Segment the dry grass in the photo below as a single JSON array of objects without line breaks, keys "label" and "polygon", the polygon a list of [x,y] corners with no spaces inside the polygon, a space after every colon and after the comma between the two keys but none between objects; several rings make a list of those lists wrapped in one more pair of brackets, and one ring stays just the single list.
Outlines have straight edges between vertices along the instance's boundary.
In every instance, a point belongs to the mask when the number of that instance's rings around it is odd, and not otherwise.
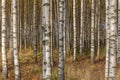
[{"label": "dry grass", "polygon": [[65,68],[66,66],[65,70],[66,72],[65,71],[66,75],[65,73],[66,79],[67,80],[104,80],[104,62],[103,61],[101,62],[102,61],[96,62],[94,63],[96,64],[91,64],[89,58],[84,58],[86,59],[80,59],[76,61],[70,60],[72,61],[68,60],[70,59],[66,60],[66,63]]},{"label": "dry grass", "polygon": [[[105,64],[104,57],[102,57],[100,61],[96,60],[95,64],[91,64],[89,58],[84,56],[84,58],[76,57],[79,58],[75,61],[74,62],[73,57],[68,55],[65,64],[66,62],[65,67],[65,80],[104,80],[104,68]],[[34,64],[33,54],[32,50],[29,50],[25,52],[23,51],[19,53],[20,59],[20,64],[21,76],[22,80],[42,80],[42,54],[40,53],[38,53],[38,64]],[[52,73],[52,80],[57,80],[58,74],[57,69],[58,71],[58,56],[56,51],[54,51],[54,65],[52,69],[53,70]],[[10,62],[10,58],[9,53],[8,51],[8,72],[9,70],[8,76],[8,80],[14,80],[14,72],[13,67]],[[120,78],[120,68],[117,68],[117,80],[119,80]],[[2,80],[1,77],[1,57],[0,60],[0,80]]]}]

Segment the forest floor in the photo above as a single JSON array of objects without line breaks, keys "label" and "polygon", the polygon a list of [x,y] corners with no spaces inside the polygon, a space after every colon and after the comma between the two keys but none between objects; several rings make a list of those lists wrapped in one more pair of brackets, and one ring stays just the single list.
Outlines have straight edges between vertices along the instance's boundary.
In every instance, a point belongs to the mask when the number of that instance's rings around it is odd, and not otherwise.
[{"label": "forest floor", "polygon": [[[90,61],[89,56],[85,56],[81,58],[79,57],[78,56],[76,61],[73,60],[73,56],[71,55],[67,55],[65,63],[65,80],[104,80],[104,73],[105,63],[105,59],[104,55],[100,57],[100,60],[98,60],[96,59],[94,64],[91,64]],[[19,53],[20,62],[20,66],[21,76],[22,80],[42,80],[42,54],[40,53],[38,53],[38,62],[36,65],[34,62],[33,53],[30,49],[30,51],[22,52]],[[58,56],[55,50],[54,52],[54,58],[53,65],[54,63],[52,70],[52,80],[59,80],[57,79],[58,75]],[[14,80],[14,70],[13,66],[10,62],[10,59],[9,52],[7,52],[8,54],[7,53],[8,61],[8,80]],[[120,80],[120,68],[117,67],[117,80]],[[1,67],[2,69],[1,60],[1,55],[0,58],[0,80],[2,80],[1,71],[2,71]],[[105,54],[104,52],[103,54]]]}]

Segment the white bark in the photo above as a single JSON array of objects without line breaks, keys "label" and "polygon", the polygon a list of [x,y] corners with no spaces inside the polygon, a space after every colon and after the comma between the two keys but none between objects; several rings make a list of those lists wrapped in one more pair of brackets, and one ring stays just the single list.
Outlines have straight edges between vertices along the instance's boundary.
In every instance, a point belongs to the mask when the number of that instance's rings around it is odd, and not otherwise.
[{"label": "white bark", "polygon": [[1,25],[2,23],[1,27],[2,25],[1,31],[2,45],[2,51],[1,49],[2,53],[1,51],[2,55],[2,76],[3,80],[6,80],[7,78],[7,65],[6,52],[6,0],[2,0],[2,4],[1,2],[2,8],[2,21]]},{"label": "white bark", "polygon": [[92,4],[91,17],[91,21],[92,19],[91,24],[91,62],[94,63],[94,51],[95,53],[94,48],[94,22],[95,24],[94,19],[94,14],[95,16],[94,11],[94,0],[92,0]]},{"label": "white bark", "polygon": [[64,38],[63,43],[64,49],[63,47],[64,57],[65,60],[66,56],[66,4],[64,2],[64,16],[63,14],[64,18],[64,22],[63,31],[63,36]]},{"label": "white bark", "polygon": [[81,0],[81,23],[80,36],[80,55],[82,55],[83,42],[83,28],[84,24],[83,26],[84,22],[84,0]]},{"label": "white bark", "polygon": [[108,80],[109,70],[108,72],[109,64],[109,28],[110,30],[109,21],[109,4],[108,0],[106,0],[106,58],[105,71],[105,80]]},{"label": "white bark", "polygon": [[[11,16],[10,16],[11,17],[11,26],[10,26],[10,55],[11,55],[11,64],[14,65],[14,55],[13,55],[13,26],[12,26],[12,22],[14,21],[12,20],[12,4],[11,4]],[[12,2],[11,2],[12,3]]]},{"label": "white bark", "polygon": [[117,80],[115,78],[115,74],[116,70],[115,72],[116,68],[116,40],[117,38],[116,39],[117,33],[117,23],[116,25],[117,21],[117,11],[116,13],[117,9],[117,0],[111,1],[111,2],[108,0],[106,0],[106,58],[105,73],[105,80]]},{"label": "white bark", "polygon": [[12,0],[12,12],[13,26],[13,48],[14,58],[14,62],[15,76],[15,80],[20,80],[20,76],[19,65],[18,50],[17,41],[17,1],[16,0]]},{"label": "white bark", "polygon": [[110,62],[109,66],[110,64],[109,69],[109,80],[116,80],[115,77],[116,63],[116,43],[117,29],[117,23],[116,25],[117,21],[117,11],[116,13],[117,9],[117,0],[112,0],[114,1],[110,1],[109,7],[109,11],[110,15],[109,14],[110,18],[109,17],[110,25]]},{"label": "white bark", "polygon": [[73,46],[74,50],[74,60],[76,60],[76,0],[73,0],[73,31],[74,29],[73,33],[74,32],[73,36],[74,36]]},{"label": "white bark", "polygon": [[59,14],[58,17],[59,15],[58,20],[59,24],[58,22],[59,26],[59,59],[58,72],[58,80],[64,80],[64,35],[63,30],[65,25],[64,24],[64,10],[65,0],[59,0],[59,7],[58,12],[59,10]]},{"label": "white bark", "polygon": [[49,53],[51,53],[50,49],[51,51],[50,46],[50,0],[42,0],[42,26],[43,30],[42,28],[43,34],[43,42],[42,40],[43,46],[43,80],[51,80],[51,54]]}]

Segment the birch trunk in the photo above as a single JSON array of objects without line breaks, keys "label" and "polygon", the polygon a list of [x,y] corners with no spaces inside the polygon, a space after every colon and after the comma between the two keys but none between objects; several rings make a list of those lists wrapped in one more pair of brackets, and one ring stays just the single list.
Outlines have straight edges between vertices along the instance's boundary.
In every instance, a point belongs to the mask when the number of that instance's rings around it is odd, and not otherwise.
[{"label": "birch trunk", "polygon": [[94,0],[92,0],[92,4],[91,17],[92,21],[91,22],[91,62],[94,63],[94,52],[95,54],[94,47],[94,22],[95,24],[94,19],[95,19],[94,16],[95,15],[94,12],[95,11],[94,8]]},{"label": "birch trunk", "polygon": [[19,4],[20,6],[20,44],[19,42],[20,48],[19,46],[20,50],[19,48],[20,52],[22,49],[22,18],[21,20],[22,16],[22,12],[21,14],[22,10],[21,9],[22,5],[22,1],[21,0]]},{"label": "birch trunk", "polygon": [[7,70],[7,65],[6,52],[6,0],[2,0],[2,4],[1,2],[2,8],[2,21],[1,25],[2,23],[1,28],[1,33],[2,43],[2,47],[1,52],[2,50],[1,54],[2,52],[2,78],[3,80],[7,80],[8,75]]},{"label": "birch trunk", "polygon": [[118,60],[117,58],[119,65],[120,63],[120,0],[118,0],[118,45],[117,43],[118,47],[118,55],[117,53]]},{"label": "birch trunk", "polygon": [[70,17],[69,19],[70,15],[69,5],[69,1],[67,0],[66,0],[66,11],[65,11],[67,15],[66,16],[66,53],[68,53],[69,55],[70,51],[70,30],[69,32],[70,28],[70,24],[69,26]]},{"label": "birch trunk", "polygon": [[100,12],[101,14],[100,9],[100,0],[98,0],[98,18],[97,23],[98,21],[97,25],[98,29],[97,27],[98,30],[98,34],[97,32],[98,37],[97,50],[97,57],[99,60],[100,56]]},{"label": "birch trunk", "polygon": [[64,23],[63,30],[63,38],[64,36],[63,44],[64,48],[63,46],[64,58],[65,60],[66,56],[66,5],[64,1],[64,15],[63,13],[64,18],[64,22],[63,25]]},{"label": "birch trunk", "polygon": [[18,41],[17,40],[18,44],[18,51],[19,53],[20,43],[20,33],[19,35],[20,31],[20,0],[17,0],[17,27],[18,25],[17,32],[17,37],[18,35],[17,39]]},{"label": "birch trunk", "polygon": [[26,30],[27,32],[27,0],[24,0],[24,48],[26,52],[27,44],[27,40],[26,39],[27,35]]},{"label": "birch trunk", "polygon": [[74,38],[73,42],[74,54],[74,60],[76,60],[76,0],[73,0],[73,31],[74,29],[73,34]]},{"label": "birch trunk", "polygon": [[50,40],[50,47],[51,51],[50,49],[51,53],[51,64],[53,67],[53,56],[52,51],[53,47],[52,43],[53,45],[52,41],[53,43],[53,0],[51,0],[50,3],[50,24],[51,28],[50,26],[51,31]]},{"label": "birch trunk", "polygon": [[43,39],[42,44],[43,42],[42,46],[43,44],[43,80],[51,80],[51,54],[49,53],[51,53],[50,49],[51,51],[50,46],[50,33],[51,35],[50,30],[50,0],[42,0],[42,27],[43,35]]},{"label": "birch trunk", "polygon": [[109,66],[110,64],[109,69],[109,78],[107,79],[112,80],[117,80],[115,78],[116,74],[115,76],[116,68],[116,41],[117,37],[116,39],[117,33],[117,23],[116,25],[117,21],[117,0],[114,0],[109,2],[110,3],[109,6],[109,10],[110,16],[109,14],[110,18],[109,16],[110,26],[110,59]]},{"label": "birch trunk", "polygon": [[15,80],[20,80],[20,76],[19,65],[18,50],[17,41],[17,1],[16,0],[12,0],[12,12],[13,26],[13,47],[14,61],[14,66],[15,76]]},{"label": "birch trunk", "polygon": [[59,29],[59,59],[58,72],[58,80],[64,80],[64,32],[63,34],[64,25],[65,21],[64,23],[64,12],[65,8],[64,10],[65,0],[59,0],[58,4],[59,8],[58,6],[59,15],[58,19]]},{"label": "birch trunk", "polygon": [[84,24],[83,26],[84,22],[84,7],[83,3],[84,5],[84,0],[81,0],[81,21],[80,19],[81,23],[80,36],[80,55],[82,55],[82,50],[83,46],[82,42],[83,44],[83,28]]},{"label": "birch trunk", "polygon": [[34,50],[34,62],[37,63],[37,28],[36,17],[37,19],[36,14],[36,6],[37,6],[36,2],[37,4],[36,0],[34,0],[34,4],[33,13],[33,31],[34,29],[33,33],[34,35],[33,36],[34,40],[33,38]]},{"label": "birch trunk", "polygon": [[109,36],[110,31],[109,33],[110,28],[109,23],[109,2],[110,1],[106,0],[106,58],[105,71],[105,80],[108,80],[109,72],[109,44],[110,46],[109,42],[109,38],[110,34]]},{"label": "birch trunk", "polygon": [[[10,18],[11,18],[11,23],[10,23],[11,25],[10,25],[10,55],[11,55],[11,64],[14,65],[14,55],[13,55],[13,26],[12,26],[13,23],[12,23],[14,21],[12,20],[12,4],[11,4],[11,15],[10,15]],[[12,2],[11,2],[12,3]]]}]

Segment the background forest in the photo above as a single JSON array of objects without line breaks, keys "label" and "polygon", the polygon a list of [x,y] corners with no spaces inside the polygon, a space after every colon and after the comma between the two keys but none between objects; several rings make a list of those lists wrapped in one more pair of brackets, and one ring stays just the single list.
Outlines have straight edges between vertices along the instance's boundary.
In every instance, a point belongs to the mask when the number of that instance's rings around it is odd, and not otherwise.
[{"label": "background forest", "polygon": [[119,33],[120,27],[120,0],[0,0],[0,40],[0,52],[1,50],[0,57],[0,80],[120,80],[120,66],[119,68],[120,60],[120,31]]}]

